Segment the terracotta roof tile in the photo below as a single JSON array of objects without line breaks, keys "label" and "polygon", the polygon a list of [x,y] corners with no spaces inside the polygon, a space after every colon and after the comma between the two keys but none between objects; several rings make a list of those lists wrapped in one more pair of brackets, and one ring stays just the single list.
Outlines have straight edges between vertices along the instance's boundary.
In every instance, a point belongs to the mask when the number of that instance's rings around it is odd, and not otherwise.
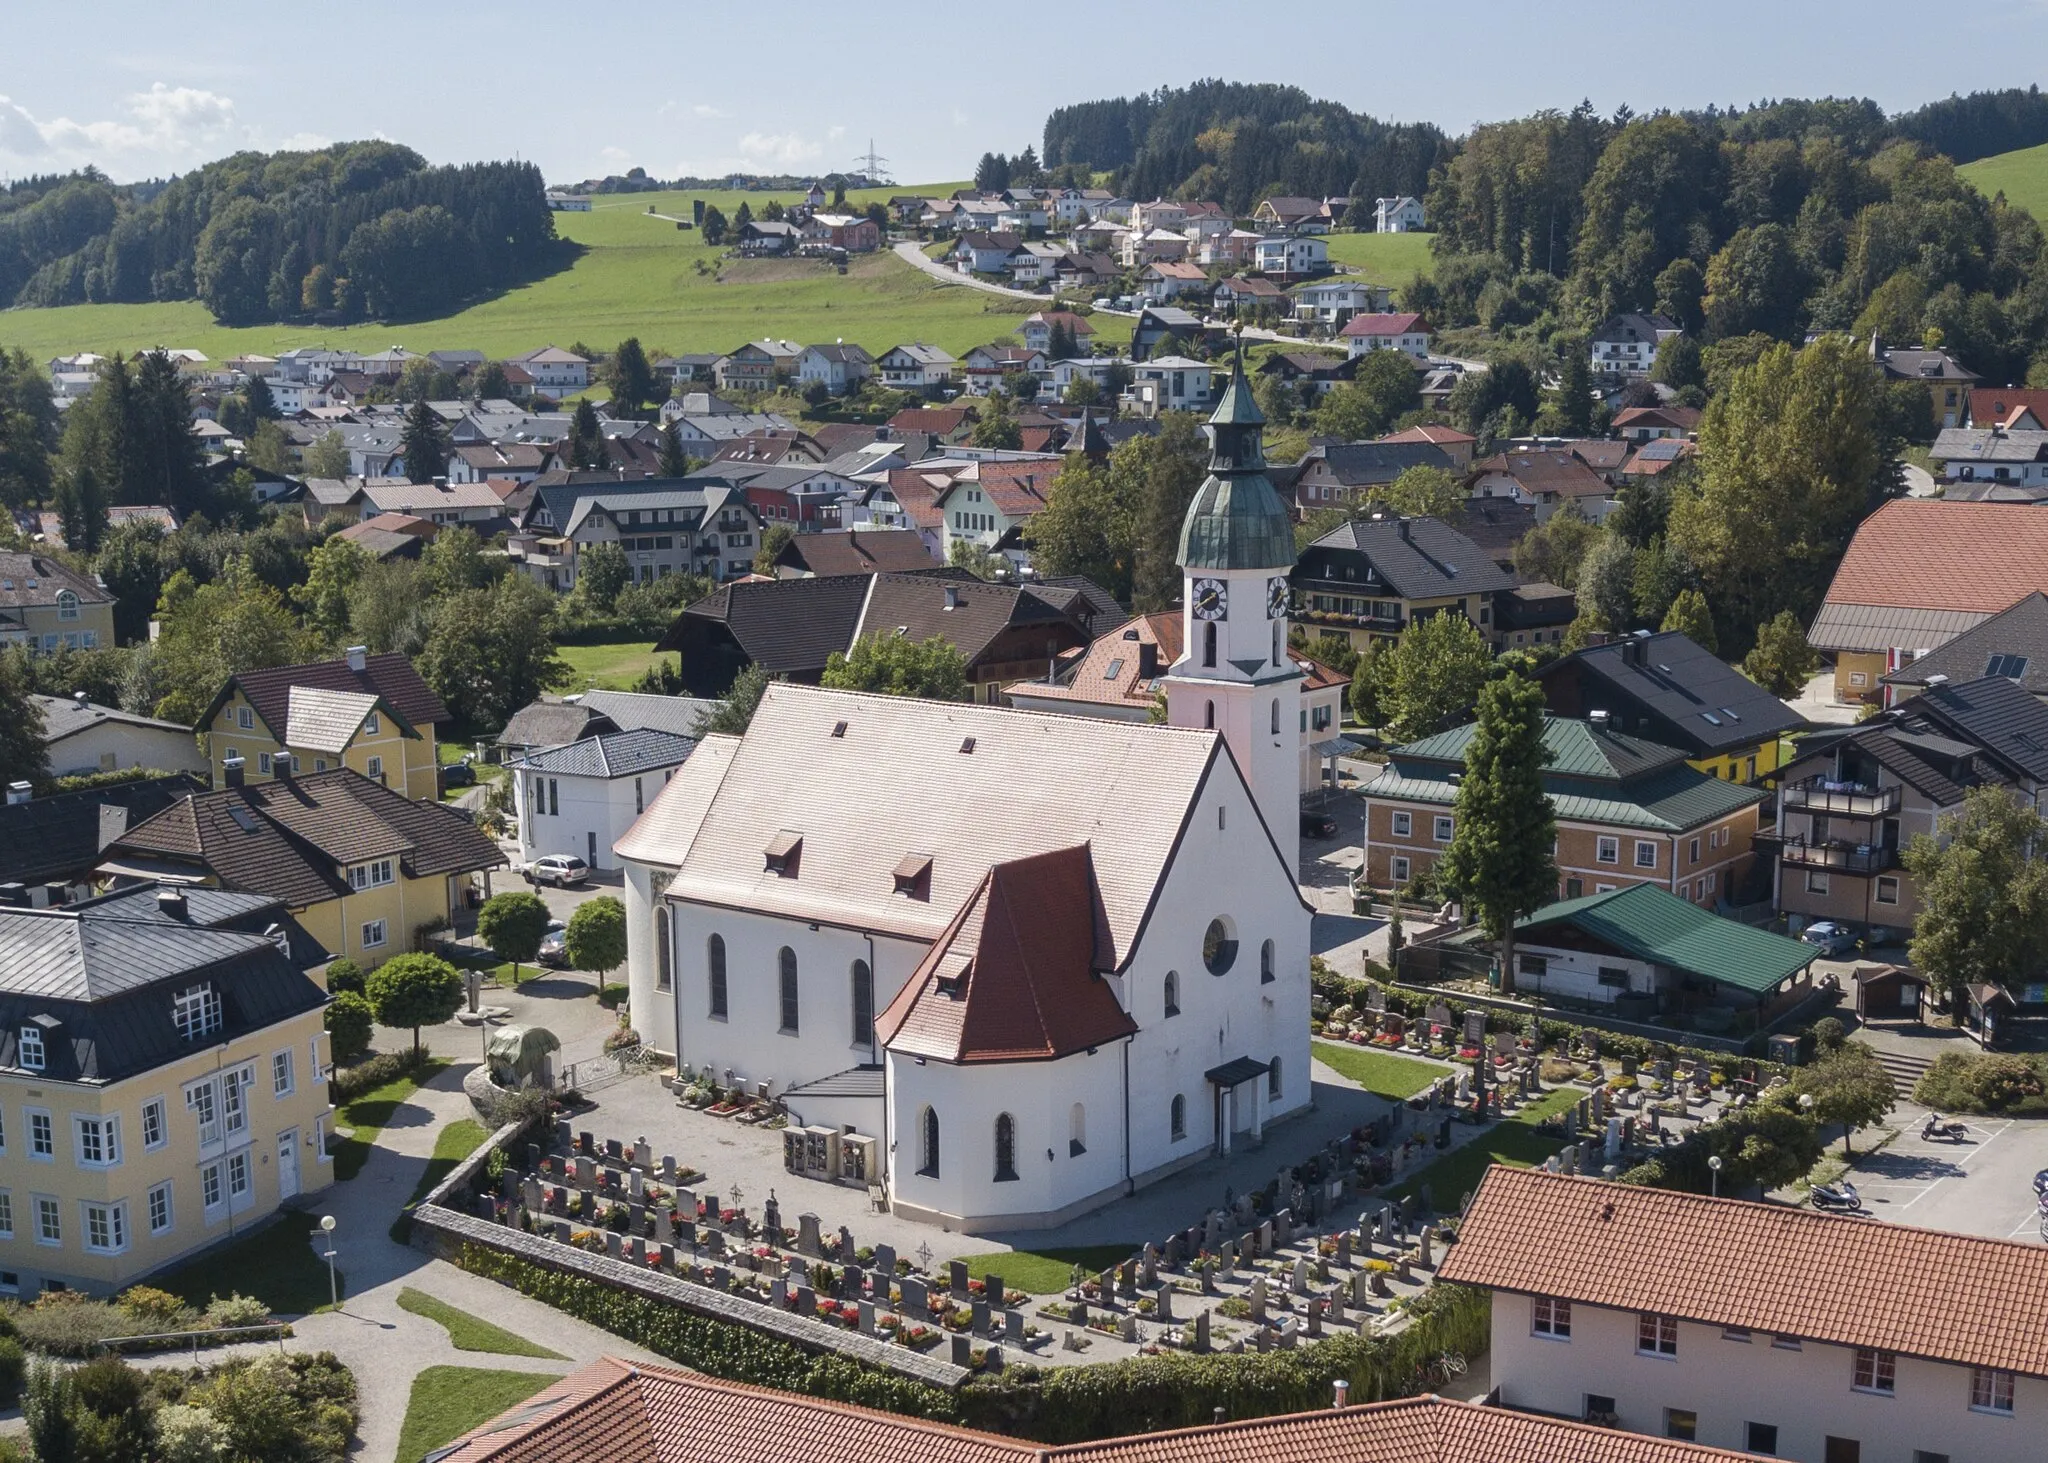
[{"label": "terracotta roof tile", "polygon": [[1437,1278],[1521,1293],[1555,1296],[1619,1310],[1656,1312],[1710,1325],[1735,1326],[1848,1346],[1877,1348],[1933,1360],[2048,1376],[2048,1335],[2039,1322],[2048,1311],[2048,1249],[2035,1245],[1848,1219],[1772,1204],[1728,1200],[1496,1166],[1487,1171]]},{"label": "terracotta roof tile", "polygon": [[1882,506],[1859,526],[1827,592],[1825,604],[1857,604],[1990,614],[2002,611],[2029,593],[2048,589],[2048,515],[2029,504],[1965,503],[1923,499],[1896,499]]}]

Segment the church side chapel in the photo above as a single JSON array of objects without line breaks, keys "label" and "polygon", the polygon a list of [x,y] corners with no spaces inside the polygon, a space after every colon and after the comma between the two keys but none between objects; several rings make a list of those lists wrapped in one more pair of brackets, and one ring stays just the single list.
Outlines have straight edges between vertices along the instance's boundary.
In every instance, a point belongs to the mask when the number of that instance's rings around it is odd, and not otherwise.
[{"label": "church side chapel", "polygon": [[1146,725],[782,685],[770,687],[744,737],[709,736],[617,847],[626,869],[631,1000],[637,1021],[686,1066],[769,1087],[800,1126],[869,1136],[893,1212],[967,1231],[1051,1226],[1246,1142],[1309,1102],[1309,910],[1297,889],[1299,672],[1284,650],[1293,527],[1264,469],[1262,423],[1240,361],[1208,425],[1213,461],[1181,529],[1187,652],[1167,676],[1168,726]]}]

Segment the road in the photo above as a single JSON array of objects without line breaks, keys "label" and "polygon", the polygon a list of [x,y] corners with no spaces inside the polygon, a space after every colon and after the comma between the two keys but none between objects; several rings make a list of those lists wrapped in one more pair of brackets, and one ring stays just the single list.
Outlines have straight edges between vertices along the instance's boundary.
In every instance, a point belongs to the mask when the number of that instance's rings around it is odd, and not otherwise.
[{"label": "road", "polygon": [[1053,297],[1046,294],[997,285],[959,272],[927,257],[915,242],[900,242],[892,247],[896,256],[942,283],[967,287],[996,295],[1028,300],[1040,305],[1054,304]]}]

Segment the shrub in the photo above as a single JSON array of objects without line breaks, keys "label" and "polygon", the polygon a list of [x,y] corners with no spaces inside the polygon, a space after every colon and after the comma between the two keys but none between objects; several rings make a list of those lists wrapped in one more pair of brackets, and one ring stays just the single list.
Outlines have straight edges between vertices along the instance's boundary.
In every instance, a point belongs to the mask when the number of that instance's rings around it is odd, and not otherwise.
[{"label": "shrub", "polygon": [[344,1105],[365,1093],[403,1076],[417,1076],[424,1072],[432,1056],[429,1050],[423,1049],[417,1054],[409,1050],[377,1055],[345,1069],[337,1069],[330,1078],[330,1100],[337,1105]]},{"label": "shrub", "polygon": [[32,1350],[54,1356],[85,1357],[93,1354],[105,1338],[128,1335],[151,1335],[174,1330],[176,1326],[134,1316],[109,1302],[94,1300],[80,1292],[44,1292],[35,1303],[18,1313],[17,1322],[22,1342]]},{"label": "shrub", "polygon": [[631,1027],[622,1025],[614,1029],[604,1040],[603,1049],[606,1054],[638,1048],[641,1044],[641,1038],[638,1032]]},{"label": "shrub", "polygon": [[2036,1059],[2014,1054],[1950,1052],[1939,1055],[1915,1085],[1914,1102],[1940,1110],[1981,1114],[2038,1111],[2048,1107],[2042,1096],[2048,1088]]},{"label": "shrub", "polygon": [[1814,1023],[1813,1032],[1814,1045],[1818,1052],[1825,1054],[1840,1050],[1846,1041],[1846,1028],[1838,1018],[1828,1016]]},{"label": "shrub", "polygon": [[330,961],[326,971],[328,990],[335,993],[348,992],[362,993],[365,987],[365,975],[359,964],[349,957],[343,956]]},{"label": "shrub", "polygon": [[374,1011],[367,999],[357,990],[342,990],[324,1012],[323,1021],[330,1038],[331,1053],[337,1063],[357,1062],[368,1050],[374,1021]]},{"label": "shrub", "polygon": [[205,1311],[205,1320],[208,1326],[223,1328],[261,1325],[271,1320],[271,1313],[261,1301],[235,1293],[226,1298],[214,1297],[210,1299]]},{"label": "shrub", "polygon": [[261,1459],[266,1463],[343,1463],[358,1418],[354,1377],[332,1354],[324,1352],[233,1361],[222,1365],[189,1390],[185,1400],[210,1412],[226,1433],[226,1457]]},{"label": "shrub", "polygon": [[158,1455],[162,1463],[220,1463],[228,1442],[227,1428],[205,1407],[173,1403],[161,1407],[157,1414]]},{"label": "shrub", "polygon": [[25,1382],[27,1365],[27,1353],[20,1341],[11,1337],[0,1338],[0,1408],[12,1408],[21,1397]]},{"label": "shrub", "polygon": [[160,1289],[146,1286],[134,1286],[122,1292],[115,1301],[122,1310],[139,1319],[169,1325],[177,1325],[190,1318],[191,1312],[180,1298]]}]

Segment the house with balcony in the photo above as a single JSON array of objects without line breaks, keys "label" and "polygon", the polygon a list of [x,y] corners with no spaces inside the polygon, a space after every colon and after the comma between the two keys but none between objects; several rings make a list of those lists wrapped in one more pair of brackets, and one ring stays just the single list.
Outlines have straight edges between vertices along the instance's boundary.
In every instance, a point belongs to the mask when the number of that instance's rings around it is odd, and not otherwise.
[{"label": "house with balcony", "polygon": [[1412,312],[1354,314],[1339,332],[1350,354],[1354,356],[1377,350],[1397,350],[1420,362],[1427,363],[1432,335],[1422,315]]},{"label": "house with balcony", "polygon": [[1472,541],[1439,519],[1392,515],[1350,520],[1307,546],[1292,572],[1293,621],[1311,636],[1332,635],[1363,651],[1377,641],[1395,640],[1412,621],[1439,613],[1461,613],[1473,622],[1484,639],[1493,639],[1495,599],[1513,585],[1514,579]]},{"label": "house with balcony", "polygon": [[[2041,1456],[2040,1419],[2048,1415],[2048,1345],[2037,1319],[2048,1302],[2048,1252],[2038,1244],[1839,1218],[1792,1207],[1496,1166],[1487,1170],[1437,1271],[1438,1280],[1484,1288],[1491,1296],[1490,1377],[1501,1410],[1597,1422],[1617,1436],[1655,1436],[1672,1462],[1695,1457],[1694,1443],[1805,1463],[2018,1463]],[[1601,1456],[1541,1450],[1525,1457]]]},{"label": "house with balcony", "polygon": [[1625,312],[1610,317],[1594,331],[1589,341],[1590,363],[1593,375],[1615,381],[1640,381],[1648,378],[1659,347],[1664,340],[1683,333],[1677,322],[1659,313]]},{"label": "house with balcony", "polygon": [[1936,835],[1940,818],[1958,810],[1971,788],[2002,785],[2027,803],[2037,803],[2048,789],[2048,707],[2008,677],[1993,675],[1958,684],[1939,681],[1908,700],[1856,725],[1819,731],[1804,738],[1780,777],[1771,842],[1777,847],[1777,906],[1797,924],[1825,919],[1901,934],[1910,931],[1921,905],[1899,854],[1916,834]]},{"label": "house with balcony", "polygon": [[2006,609],[1883,677],[1886,704],[1893,705],[1931,685],[1966,682],[1990,674],[2011,680],[2037,699],[2048,701],[2048,595],[2036,590]]},{"label": "house with balcony", "polygon": [[[1603,712],[1581,720],[1545,716],[1544,741],[1551,757],[1541,776],[1557,820],[1558,898],[1569,900],[1640,884],[1654,884],[1690,903],[1740,902],[1746,894],[1760,809],[1770,798],[1764,790],[1719,780],[1688,766],[1680,751],[1612,730]],[[1365,789],[1367,807],[1364,877],[1373,888],[1399,888],[1432,869],[1454,837],[1458,785],[1476,724],[1469,724],[1392,749],[1388,770]]]},{"label": "house with balcony", "polygon": [[[1274,481],[1284,494],[1291,493],[1297,518],[1305,518],[1320,507],[1349,505],[1370,499],[1409,468],[1422,465],[1453,472],[1455,460],[1445,448],[1428,440],[1410,438],[1399,441],[1318,444],[1310,448],[1296,464],[1273,470]],[[1283,372],[1288,368],[1276,365],[1275,372]],[[1281,358],[1277,355],[1268,358],[1268,364]]]},{"label": "house with balcony", "polygon": [[1296,234],[1263,236],[1252,249],[1253,268],[1262,275],[1283,281],[1304,279],[1330,273],[1327,241],[1320,237]]}]

